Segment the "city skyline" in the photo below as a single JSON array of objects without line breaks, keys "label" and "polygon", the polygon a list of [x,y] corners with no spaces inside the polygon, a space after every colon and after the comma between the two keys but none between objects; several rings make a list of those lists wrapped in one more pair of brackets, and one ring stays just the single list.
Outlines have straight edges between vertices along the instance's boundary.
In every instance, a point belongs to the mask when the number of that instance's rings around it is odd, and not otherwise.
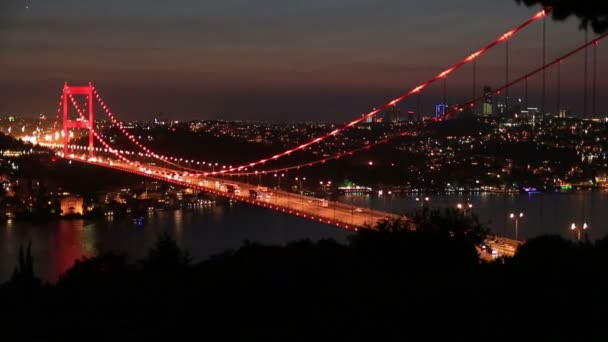
[{"label": "city skyline", "polygon": [[[58,97],[57,90],[65,80],[75,84],[94,81],[121,116],[130,119],[151,119],[160,111],[175,119],[323,120],[341,122],[361,114],[427,79],[528,17],[538,10],[516,6],[509,1],[499,5],[476,1],[443,4],[440,0],[415,5],[412,1],[384,3],[381,7],[371,1],[314,1],[296,5],[274,2],[264,7],[243,1],[202,4],[192,1],[183,1],[172,6],[157,1],[103,2],[63,0],[51,4],[40,1],[15,1],[2,8],[3,26],[0,30],[0,46],[5,52],[0,58],[0,68],[8,71],[0,82],[0,113],[29,115],[54,113]],[[537,23],[523,31],[511,47],[512,69],[510,73],[514,78],[537,66],[541,27]],[[548,60],[580,44],[584,36],[573,19],[565,22],[548,22]],[[575,113],[582,107],[582,53],[562,67],[563,105],[570,105]],[[485,84],[496,88],[504,83],[504,50],[500,47],[478,62],[478,88]],[[465,67],[449,78],[449,103],[457,103],[471,99],[470,70]],[[423,107],[428,115],[441,99],[441,85],[435,85],[425,92]],[[530,104],[539,104],[539,79],[530,81]],[[554,92],[554,70],[547,71],[548,97]],[[514,99],[523,95],[522,86],[515,86],[510,96]],[[601,76],[598,80],[598,93],[607,88]],[[600,71],[606,60],[599,45]],[[412,109],[414,101],[406,101],[402,109]],[[555,104],[548,98],[547,110],[552,111]],[[599,102],[598,111],[607,111]]]}]

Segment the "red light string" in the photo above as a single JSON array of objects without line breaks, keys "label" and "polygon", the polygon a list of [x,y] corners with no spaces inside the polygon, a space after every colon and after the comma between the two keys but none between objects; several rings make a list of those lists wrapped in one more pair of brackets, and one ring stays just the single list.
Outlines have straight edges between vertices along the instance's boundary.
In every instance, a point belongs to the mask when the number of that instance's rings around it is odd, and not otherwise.
[{"label": "red light string", "polygon": [[176,159],[174,158],[160,155],[156,153],[151,150],[145,145],[140,142],[138,138],[131,134],[125,129],[120,120],[118,120],[101,97],[95,86],[91,84],[93,91],[93,93],[97,101],[103,109],[106,114],[109,117],[112,124],[121,131],[121,133],[127,137],[130,141],[143,151],[147,156],[152,157],[163,162],[168,164],[180,168],[189,169],[178,164],[171,162],[170,159]]},{"label": "red light string", "polygon": [[[89,128],[93,133],[95,138],[111,153],[117,156],[121,160],[128,163],[133,164],[130,160],[124,157],[118,150],[112,149],[110,145],[99,135],[97,131],[93,129],[94,123],[89,121]],[[68,95],[73,105],[77,111],[82,120],[86,121],[86,119],[80,107],[79,107],[68,88]]]},{"label": "red light string", "polygon": [[304,149],[312,145],[322,141],[362,122],[368,118],[376,115],[386,109],[394,106],[411,96],[418,93],[433,83],[441,79],[447,78],[448,75],[465,65],[477,59],[489,50],[503,42],[510,39],[520,31],[534,22],[545,17],[550,8],[548,8],[539,12],[529,19],[515,28],[501,35],[497,39],[476,52],[473,53],[460,62],[449,68],[441,72],[431,79],[415,87],[405,94],[392,100],[343,126],[323,136],[314,139],[289,150],[283,152],[257,161],[241,165],[217,172],[214,174],[221,174],[229,172],[239,171],[247,167],[252,167],[287,156],[294,152]]},{"label": "red light string", "polygon": [[[243,176],[265,174],[274,174],[280,172],[284,172],[325,163],[328,161],[342,158],[364,150],[368,150],[375,146],[386,143],[395,138],[409,135],[410,131],[402,131],[391,136],[374,142],[361,147],[318,160],[282,168],[278,168],[269,170],[262,170],[246,172],[223,174],[225,176]],[[494,93],[498,94],[507,88],[525,80],[544,70],[562,62],[566,59],[592,45],[598,45],[600,41],[607,37],[608,33],[601,35],[594,40],[577,48],[546,64],[494,90]],[[456,112],[461,111],[468,106],[472,106],[477,102],[481,101],[485,98],[485,94],[472,100],[459,105],[453,106],[451,111],[442,118],[435,119],[434,121],[442,121]],[[203,173],[205,177],[212,173]]]},{"label": "red light string", "polygon": [[[449,68],[441,72],[431,79],[419,85],[403,95],[390,101],[366,114],[337,129],[325,135],[316,138],[296,147],[257,161],[244,164],[219,171],[214,171],[209,174],[216,175],[230,173],[252,167],[287,156],[294,152],[301,150],[318,143],[322,141],[362,122],[368,118],[376,115],[386,109],[396,105],[412,95],[416,94],[420,92],[431,84],[441,79],[447,78],[448,75],[465,65],[477,59],[489,50],[497,45],[510,39],[520,31],[534,22],[545,17],[550,8],[549,7],[539,12],[529,19],[515,28],[499,36],[497,39],[476,52],[472,53],[460,62]],[[121,132],[139,147],[154,157],[164,161],[168,158],[159,156],[141,143],[120,126]],[[97,92],[96,97],[106,112],[110,111]],[[112,116],[112,121],[115,125],[121,123]],[[200,170],[192,169],[178,165],[175,166],[200,172]]]},{"label": "red light string", "polygon": [[[350,155],[360,151],[369,149],[377,145],[385,143],[397,137],[409,135],[409,131],[403,131],[392,136],[369,144],[349,151],[337,154],[334,156],[315,161],[304,163],[297,165],[269,170],[261,170],[249,172],[224,174],[227,176],[241,176],[246,175],[269,174],[287,171],[315,165]],[[547,64],[521,77],[516,79],[501,87],[493,91],[498,94],[505,89],[527,79],[529,79],[536,74],[554,65],[562,63],[566,59],[592,45],[599,45],[599,42],[605,38],[608,34],[603,34],[597,38],[575,49]],[[435,121],[443,121],[456,111],[462,110],[465,106],[471,106],[485,98],[485,94],[473,100],[453,107],[453,110],[447,113],[445,117],[441,118]],[[207,172],[202,175],[207,176],[213,173],[212,172]],[[82,149],[87,149],[87,146],[78,146]],[[78,113],[83,117],[82,112]],[[110,147],[106,144],[108,148]]]},{"label": "red light string", "polygon": [[54,138],[56,130],[57,125],[58,123],[62,108],[63,98],[63,91],[62,91],[58,105],[58,109],[56,114],[56,118],[51,132],[51,137]]}]

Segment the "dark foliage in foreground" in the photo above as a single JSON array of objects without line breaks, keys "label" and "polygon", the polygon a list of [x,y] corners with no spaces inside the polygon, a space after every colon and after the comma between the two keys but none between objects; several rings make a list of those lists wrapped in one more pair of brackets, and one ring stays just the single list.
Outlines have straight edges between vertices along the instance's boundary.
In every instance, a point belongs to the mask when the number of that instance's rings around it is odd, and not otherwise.
[{"label": "dark foliage in foreground", "polygon": [[523,3],[528,6],[540,5],[545,8],[548,6],[552,7],[551,15],[556,20],[564,20],[573,15],[580,19],[580,26],[586,29],[589,25],[597,33],[603,33],[608,31],[608,2],[604,0],[514,0],[519,4]]},{"label": "dark foliage in foreground", "polygon": [[229,251],[198,264],[192,264],[189,257],[167,236],[161,237],[146,259],[136,264],[128,264],[126,256],[111,254],[79,260],[55,285],[43,285],[31,274],[27,256],[22,256],[16,275],[0,289],[0,340],[5,341],[83,341],[206,340],[339,341],[436,340],[441,337],[457,340],[514,340],[571,341],[604,340],[608,335],[602,324],[607,301],[608,239],[592,243],[577,244],[554,236],[539,237],[524,245],[515,257],[490,264],[480,263],[470,237],[450,231],[430,229],[413,232],[400,223],[388,223],[378,231],[364,230],[353,236],[347,246],[331,241],[301,241],[278,247],[246,243],[236,251]]}]

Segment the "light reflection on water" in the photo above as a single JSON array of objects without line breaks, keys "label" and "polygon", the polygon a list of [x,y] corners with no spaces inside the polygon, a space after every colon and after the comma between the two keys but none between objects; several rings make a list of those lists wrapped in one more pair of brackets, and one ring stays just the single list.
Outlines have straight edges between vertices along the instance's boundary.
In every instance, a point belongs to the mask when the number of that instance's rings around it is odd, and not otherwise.
[{"label": "light reflection on water", "polygon": [[145,256],[157,239],[158,234],[167,231],[174,236],[178,244],[189,252],[195,261],[199,261],[230,248],[236,249],[246,240],[268,244],[283,244],[290,241],[308,238],[314,240],[329,238],[344,242],[348,233],[339,229],[272,211],[241,204],[230,205],[226,204],[188,210],[168,211],[161,211],[146,215],[145,223],[141,226],[135,223],[132,218],[107,218],[96,221],[74,220],[65,220],[50,222],[14,222],[9,225],[5,224],[0,226],[0,284],[8,279],[12,273],[17,260],[20,246],[26,246],[31,240],[36,274],[46,280],[55,281],[63,271],[71,267],[76,259],[85,256],[92,256],[110,251],[119,253],[124,251],[133,259],[139,259]]},{"label": "light reflection on water", "polygon": [[[145,216],[145,223],[139,227],[131,218],[108,218],[97,221],[69,220],[50,222],[13,222],[0,225],[0,283],[9,278],[15,266],[20,246],[26,246],[31,240],[36,274],[47,280],[55,280],[81,256],[91,256],[110,251],[125,252],[133,259],[143,258],[154,243],[159,233],[167,231],[173,235],[178,243],[191,254],[196,262],[229,248],[238,248],[244,240],[273,244],[283,244],[292,240],[333,238],[344,243],[348,232],[314,222],[272,211],[241,204],[226,204],[187,210],[154,212]],[[519,234],[523,239],[543,234],[559,234],[572,239],[569,229],[571,222],[590,224],[589,235],[592,240],[608,235],[608,192],[584,191],[569,193],[553,193],[529,195],[495,195],[491,194],[430,196],[431,207],[449,207],[469,200],[473,205],[473,211],[498,234],[510,237],[514,236],[514,223],[508,219],[508,213],[523,211],[526,215],[519,223]],[[363,207],[371,205],[376,209],[404,214],[418,208],[420,203],[415,201],[415,196],[385,196],[379,197],[375,196],[344,196],[341,201]]]},{"label": "light reflection on water", "polygon": [[[524,212],[524,218],[519,221],[519,237],[525,239],[544,234],[557,234],[569,238],[573,237],[570,227],[573,222],[581,226],[585,221],[590,227],[588,232],[590,239],[598,239],[608,234],[608,192],[595,190],[583,190],[574,192],[562,193],[547,193],[507,195],[486,193],[478,194],[428,195],[430,199],[430,206],[436,208],[455,207],[459,203],[473,203],[473,212],[479,217],[481,222],[490,227],[495,233],[509,237],[514,237],[514,222],[508,218],[510,213]],[[370,205],[375,209],[400,213],[410,213],[420,208],[420,202],[415,200],[416,196],[353,196],[344,196],[344,202],[366,207]]]}]

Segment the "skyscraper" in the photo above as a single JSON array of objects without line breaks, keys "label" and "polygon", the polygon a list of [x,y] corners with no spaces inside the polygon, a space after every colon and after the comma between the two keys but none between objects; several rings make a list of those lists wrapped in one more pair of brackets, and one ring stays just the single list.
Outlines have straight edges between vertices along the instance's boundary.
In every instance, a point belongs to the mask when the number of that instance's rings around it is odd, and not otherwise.
[{"label": "skyscraper", "polygon": [[384,115],[384,122],[390,122],[392,123],[402,121],[403,118],[401,116],[401,110],[396,106],[391,106],[385,110]]},{"label": "skyscraper", "polygon": [[484,116],[488,116],[493,114],[493,93],[492,88],[487,85],[483,87],[484,100],[483,105],[483,114]]},{"label": "skyscraper", "polygon": [[435,110],[435,118],[439,118],[444,116],[447,112],[447,106],[444,104],[437,104]]},{"label": "skyscraper", "polygon": [[507,106],[506,102],[500,101],[501,100],[497,101],[497,113],[502,116],[503,114],[504,116],[507,112]]},{"label": "skyscraper", "polygon": [[408,121],[410,121],[410,122],[415,120],[415,116],[416,112],[411,110],[407,112],[408,117]]}]

